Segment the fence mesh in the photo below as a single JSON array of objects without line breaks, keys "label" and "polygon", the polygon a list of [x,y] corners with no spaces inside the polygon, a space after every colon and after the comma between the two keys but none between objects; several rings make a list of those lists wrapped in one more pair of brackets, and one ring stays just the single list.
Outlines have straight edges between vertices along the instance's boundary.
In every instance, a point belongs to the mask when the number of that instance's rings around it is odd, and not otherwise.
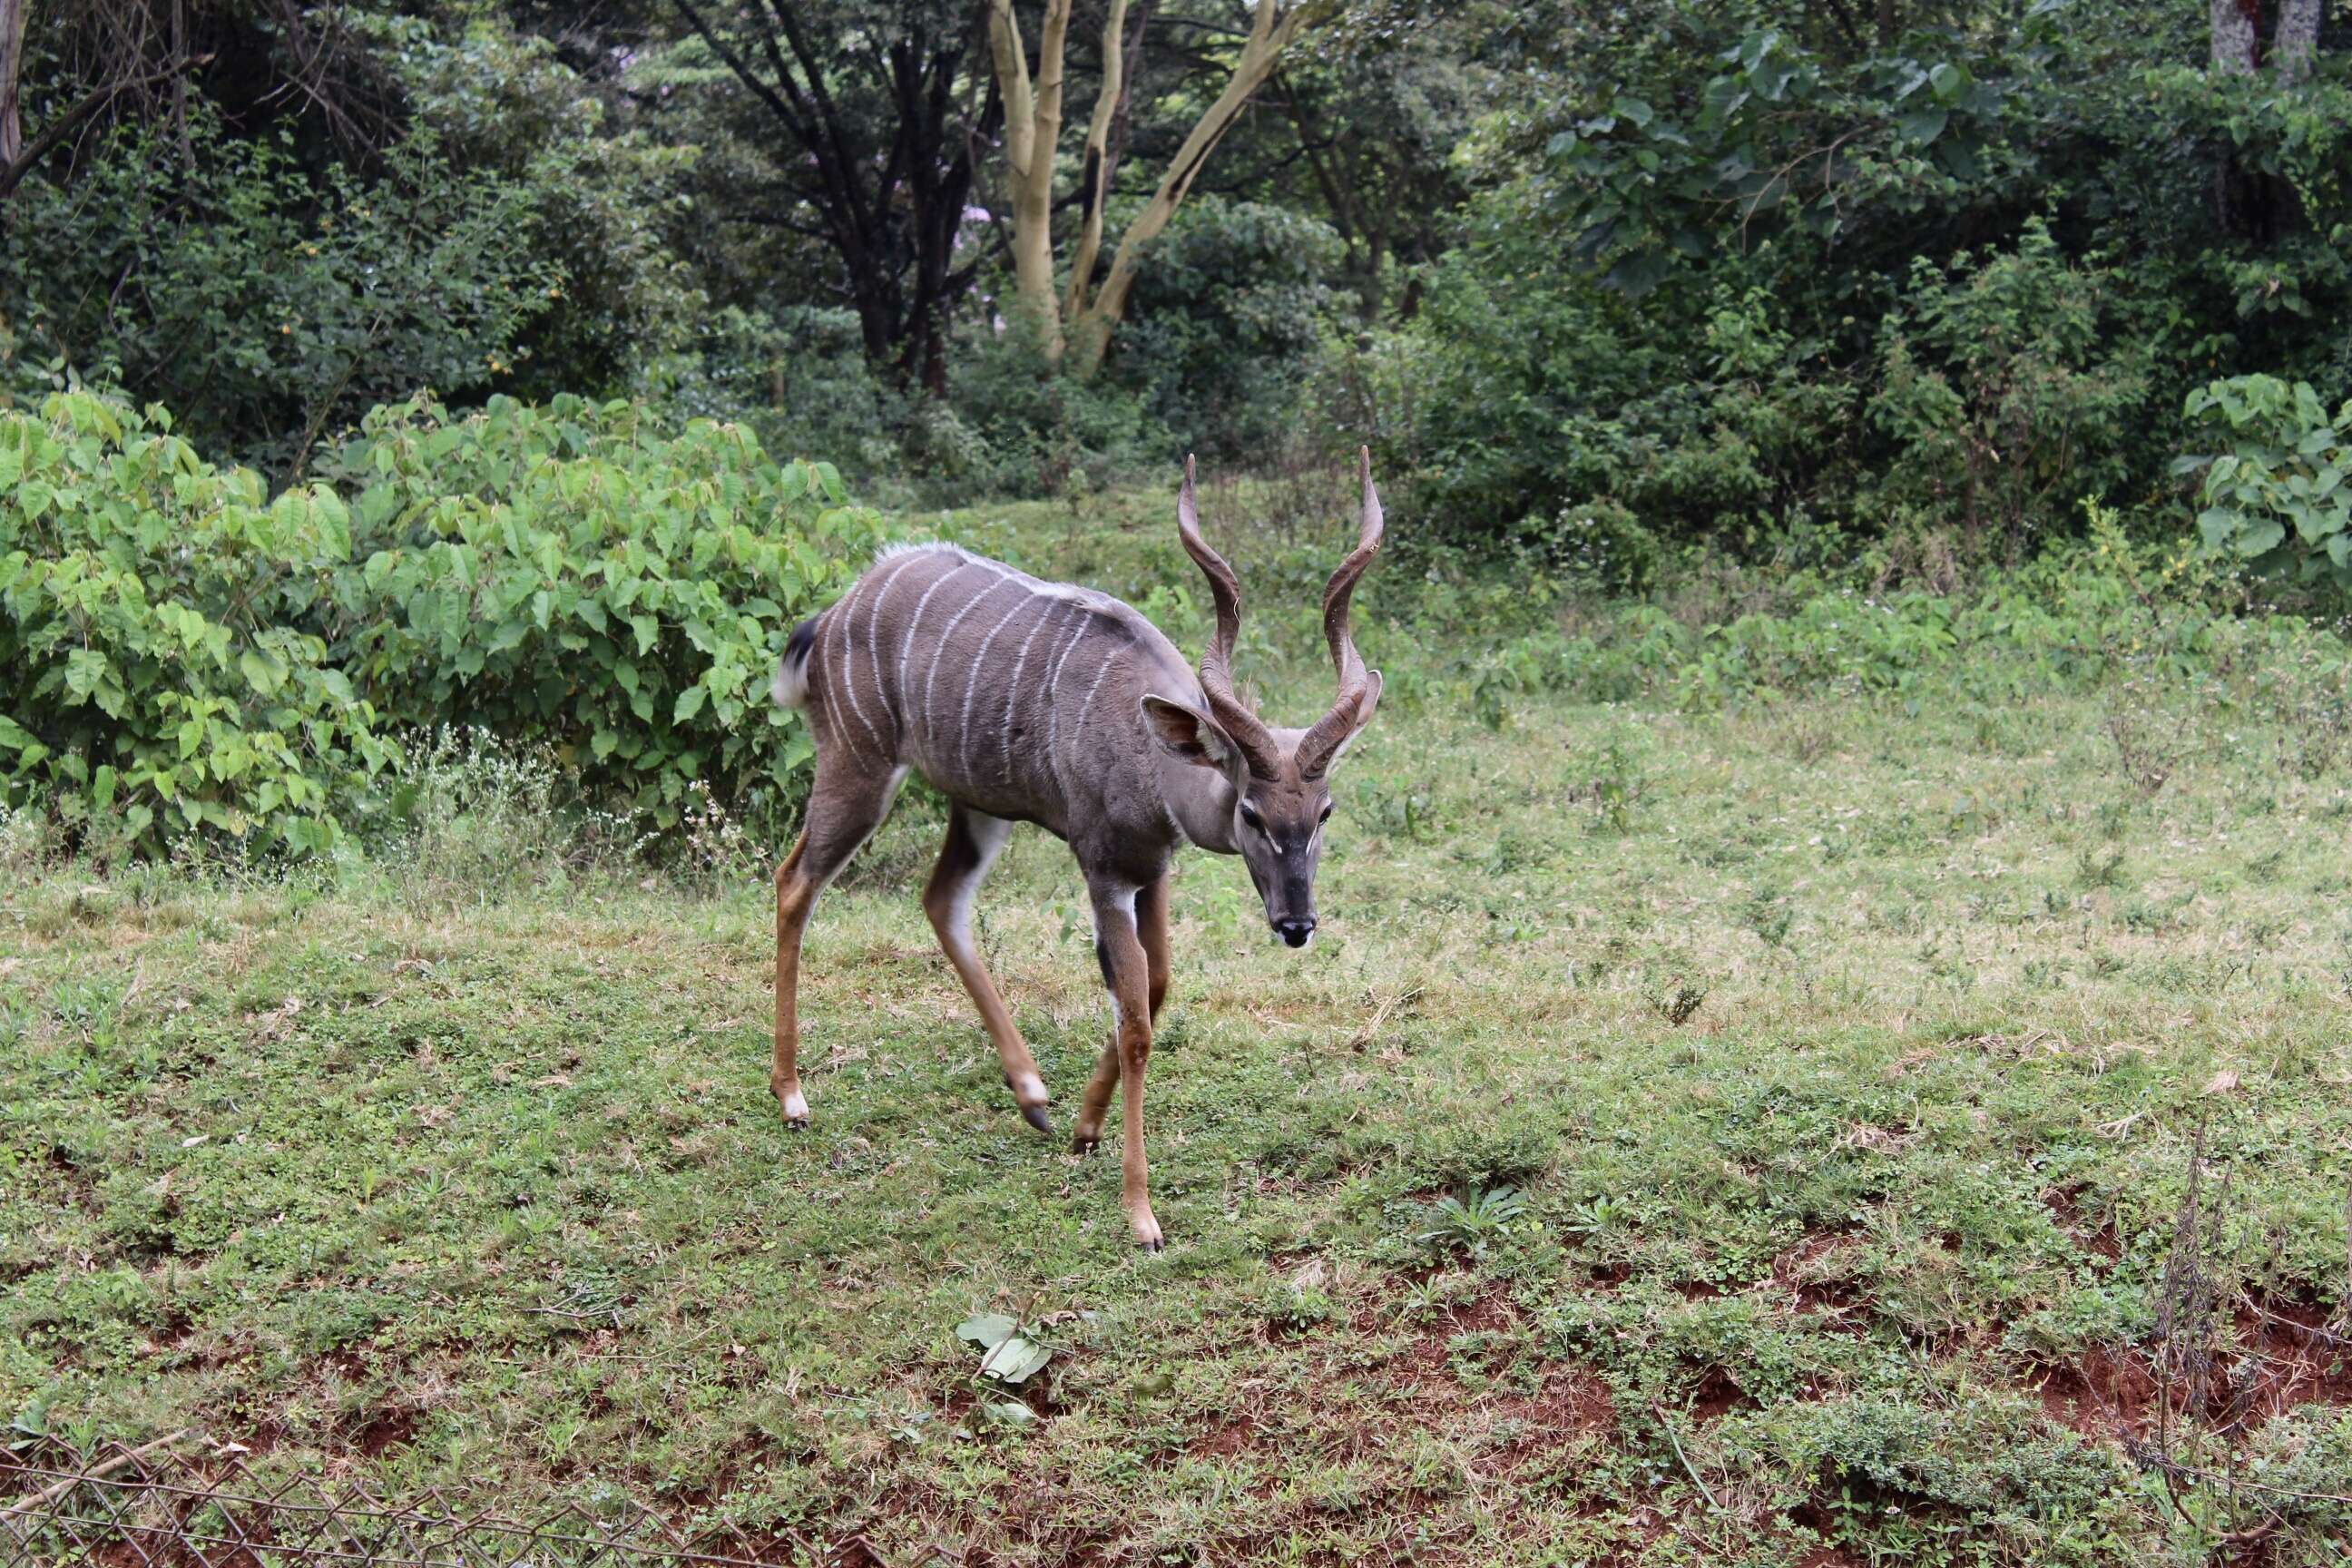
[{"label": "fence mesh", "polygon": [[308,1568],[311,1564],[376,1568],[756,1568],[806,1560],[788,1541],[757,1538],[728,1523],[675,1523],[639,1500],[616,1492],[591,1506],[566,1505],[527,1518],[493,1512],[429,1489],[404,1498],[376,1495],[356,1485],[305,1476],[264,1477],[238,1458],[169,1439],[137,1449],[114,1447],[86,1455],[54,1444],[30,1454],[0,1454],[0,1568],[90,1563],[98,1568]]}]

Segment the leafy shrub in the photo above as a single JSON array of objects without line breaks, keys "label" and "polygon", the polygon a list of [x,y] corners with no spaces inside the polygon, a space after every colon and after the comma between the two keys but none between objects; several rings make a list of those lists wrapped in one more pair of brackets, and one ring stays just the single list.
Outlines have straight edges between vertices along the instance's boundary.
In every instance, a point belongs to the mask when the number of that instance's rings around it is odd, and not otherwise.
[{"label": "leafy shrub", "polygon": [[351,556],[350,516],[342,501],[326,487],[296,488],[268,501],[257,475],[205,464],[157,410],[146,416],[79,392],[48,397],[40,419],[0,412],[0,663],[8,682],[0,740],[10,804],[47,800],[68,825],[114,821],[135,840],[202,828],[313,851],[335,841],[334,815],[355,784],[387,758],[375,709],[358,694],[303,613]]},{"label": "leafy shrub", "polygon": [[666,830],[681,823],[698,784],[755,813],[780,807],[813,751],[806,729],[766,702],[765,680],[793,626],[845,587],[882,537],[877,515],[848,505],[829,465],[772,462],[740,428],[698,422],[666,437],[634,405],[560,398],[542,410],[502,399],[459,417],[421,398],[369,414],[362,434],[321,461],[331,479],[266,500],[258,475],[205,464],[163,416],[72,393],[47,398],[40,418],[0,411],[0,652],[9,672],[0,737],[13,801],[47,800],[70,823],[110,813],[148,846],[191,828],[307,851],[333,842],[337,819],[401,805],[366,784],[390,760],[389,730],[471,726],[556,758],[583,798],[623,806]]},{"label": "leafy shrub", "polygon": [[1095,489],[1135,465],[1148,449],[1156,457],[1172,444],[1164,431],[1150,447],[1144,411],[1137,394],[1104,376],[1083,381],[1047,364],[1033,324],[1018,314],[1011,321],[967,323],[956,338],[950,399],[915,399],[909,412],[906,454],[935,481],[934,491],[941,500],[965,501],[976,493],[1055,497],[1073,494],[1072,476],[1086,473],[1085,489]]},{"label": "leafy shrub", "polygon": [[1319,326],[1335,303],[1328,279],[1339,267],[1343,247],[1328,225],[1284,206],[1202,195],[1188,202],[1151,247],[1140,275],[1130,316],[1113,341],[1114,370],[1120,381],[1138,389],[1161,447],[1199,452],[1203,458],[1263,464],[1292,437],[1300,392],[1318,369]]},{"label": "leafy shrub", "polygon": [[695,778],[758,810],[770,784],[804,765],[813,752],[805,728],[771,707],[765,684],[793,626],[844,589],[883,538],[877,515],[845,504],[845,487],[830,464],[771,461],[742,428],[697,421],[673,438],[654,432],[635,405],[559,397],[542,409],[496,398],[484,412],[457,417],[422,398],[375,412],[326,468],[350,484],[364,560],[337,581],[331,636],[356,685],[403,722],[485,727],[510,742],[550,746],[592,796],[617,796],[671,827]]},{"label": "leafy shrub", "polygon": [[2145,393],[2146,381],[2123,355],[2102,353],[2108,279],[2098,269],[2068,265],[2043,223],[2029,219],[2013,250],[1958,257],[1949,272],[1922,258],[1913,264],[1909,301],[1885,318],[1879,345],[1882,385],[1869,405],[1872,420],[1900,444],[1888,485],[1892,490],[1939,507],[1955,503],[1970,536],[1994,531],[2015,549],[2040,522],[2075,515],[2084,499],[2124,479],[2116,454]]},{"label": "leafy shrub", "polygon": [[2289,384],[2271,375],[2250,375],[2215,382],[2189,395],[2188,416],[2222,426],[2230,449],[2216,457],[2184,458],[2183,468],[2204,468],[2198,524],[2208,552],[2304,583],[2326,582],[2339,589],[2352,589],[2352,400],[2330,416],[2319,396],[2306,382]]},{"label": "leafy shrub", "polygon": [[422,130],[386,151],[381,178],[367,182],[339,164],[314,180],[289,142],[236,140],[206,113],[192,117],[186,155],[163,131],[126,128],[112,134],[70,190],[33,181],[11,198],[14,241],[0,250],[0,362],[15,356],[16,390],[34,393],[44,363],[173,407],[188,437],[281,472],[303,461],[319,435],[378,402],[431,384],[449,394],[502,384],[526,324],[556,303],[560,274],[536,257],[530,193],[492,172],[454,173],[443,164],[433,134]]}]

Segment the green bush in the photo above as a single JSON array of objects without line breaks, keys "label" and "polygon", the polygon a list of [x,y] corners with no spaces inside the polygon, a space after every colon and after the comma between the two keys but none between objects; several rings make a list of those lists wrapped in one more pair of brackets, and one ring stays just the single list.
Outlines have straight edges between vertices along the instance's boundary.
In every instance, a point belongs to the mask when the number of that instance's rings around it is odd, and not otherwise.
[{"label": "green bush", "polygon": [[2216,382],[2189,395],[2185,407],[2189,417],[2221,426],[2230,449],[2218,456],[2184,458],[2183,468],[2204,468],[2199,525],[2207,552],[2305,583],[2327,583],[2338,589],[2352,589],[2352,400],[2330,416],[2319,396],[2306,382],[2289,384],[2271,375],[2250,375]]},{"label": "green bush", "polygon": [[422,398],[371,413],[358,436],[321,468],[347,484],[357,525],[359,564],[336,578],[330,635],[356,687],[403,724],[485,727],[509,741],[551,746],[593,795],[618,797],[672,827],[693,779],[755,809],[812,755],[806,728],[766,701],[766,681],[793,625],[840,594],[884,538],[877,515],[846,504],[842,480],[830,463],[773,463],[743,428],[697,420],[673,438],[652,430],[635,405],[560,397],[542,408],[495,398],[484,412],[457,417]]},{"label": "green bush", "polygon": [[1337,302],[1327,279],[1338,272],[1344,251],[1338,236],[1320,221],[1278,205],[1205,195],[1193,197],[1150,247],[1139,278],[1130,318],[1113,340],[1114,374],[1139,393],[1160,447],[1198,452],[1204,460],[1263,464],[1296,438],[1299,396],[1319,370],[1320,326]]},{"label": "green bush", "polygon": [[2119,456],[2140,414],[2147,385],[2127,350],[2106,350],[2113,277],[2096,268],[2068,265],[2043,222],[2029,219],[2013,250],[1958,256],[1948,270],[1922,258],[1914,262],[1907,299],[1882,323],[1879,346],[1880,386],[1868,404],[1872,421],[1899,444],[1884,487],[1892,496],[1919,502],[1924,516],[1956,515],[1969,537],[1999,536],[2015,552],[2039,528],[2079,515],[2082,500],[2124,483],[2129,475]]},{"label": "green bush", "polygon": [[305,486],[268,500],[257,475],[207,465],[156,410],[145,417],[87,394],[51,395],[39,419],[0,411],[0,661],[7,684],[0,742],[10,804],[47,803],[68,826],[118,824],[131,839],[152,842],[199,828],[309,851],[334,842],[336,811],[387,754],[374,708],[357,693],[305,614],[351,557],[350,513],[331,489]]},{"label": "green bush", "polygon": [[37,416],[0,410],[0,657],[7,670],[0,751],[11,805],[45,805],[70,826],[110,821],[149,849],[191,831],[299,852],[327,847],[353,819],[395,804],[368,786],[391,757],[394,731],[461,723],[549,752],[572,772],[581,794],[677,826],[696,784],[752,813],[781,806],[812,753],[805,728],[764,700],[766,677],[794,623],[838,594],[883,537],[876,514],[846,504],[830,465],[771,461],[740,428],[696,421],[673,437],[651,430],[635,406],[560,398],[543,409],[501,400],[458,417],[421,398],[368,415],[362,434],[321,460],[322,481],[268,499],[258,475],[205,463],[164,416],[79,393],[51,395]]},{"label": "green bush", "polygon": [[68,374],[168,405],[188,437],[284,475],[312,455],[317,439],[371,405],[429,384],[451,395],[507,384],[524,326],[556,305],[562,274],[537,258],[530,192],[494,173],[449,171],[427,130],[387,148],[379,177],[366,181],[339,163],[313,176],[290,142],[235,139],[214,115],[193,117],[185,149],[162,130],[127,126],[108,136],[70,189],[32,181],[11,198],[12,243],[0,247],[0,356],[11,391],[35,398]]}]

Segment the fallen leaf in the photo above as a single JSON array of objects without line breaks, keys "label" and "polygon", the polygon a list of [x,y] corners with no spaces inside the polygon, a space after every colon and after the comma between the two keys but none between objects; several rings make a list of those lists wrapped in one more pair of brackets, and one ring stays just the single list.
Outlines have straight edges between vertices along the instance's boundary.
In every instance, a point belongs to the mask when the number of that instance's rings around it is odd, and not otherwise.
[{"label": "fallen leaf", "polygon": [[959,1324],[955,1331],[961,1340],[992,1350],[1017,1331],[1018,1322],[1011,1316],[1000,1313],[976,1315]]},{"label": "fallen leaf", "polygon": [[2232,1070],[2225,1068],[2219,1071],[2204,1085],[2201,1093],[2208,1096],[2225,1094],[2236,1089],[2240,1081],[2237,1074]]},{"label": "fallen leaf", "polygon": [[981,1365],[981,1374],[1007,1384],[1016,1385],[1025,1382],[1044,1368],[1055,1353],[1048,1348],[1016,1332],[1004,1339],[991,1351]]}]

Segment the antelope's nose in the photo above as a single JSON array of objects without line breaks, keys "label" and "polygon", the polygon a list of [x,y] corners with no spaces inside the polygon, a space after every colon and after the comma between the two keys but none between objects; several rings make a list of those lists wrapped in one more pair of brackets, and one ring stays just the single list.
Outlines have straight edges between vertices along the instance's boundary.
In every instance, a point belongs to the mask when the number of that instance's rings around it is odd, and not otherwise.
[{"label": "antelope's nose", "polygon": [[1316,921],[1309,919],[1285,919],[1274,922],[1276,931],[1284,943],[1292,948],[1299,948],[1306,945],[1316,929]]}]

